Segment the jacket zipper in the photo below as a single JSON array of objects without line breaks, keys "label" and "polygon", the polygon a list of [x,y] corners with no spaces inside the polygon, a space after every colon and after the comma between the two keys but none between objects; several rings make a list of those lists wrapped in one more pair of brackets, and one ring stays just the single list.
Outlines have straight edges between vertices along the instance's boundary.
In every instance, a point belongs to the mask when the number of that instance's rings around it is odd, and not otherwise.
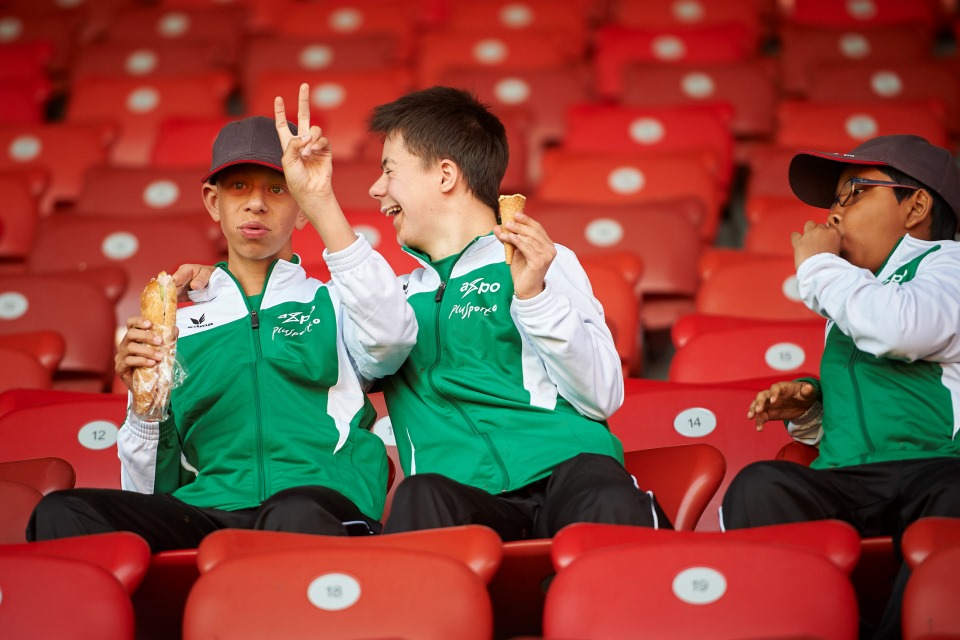
[{"label": "jacket zipper", "polygon": [[509,478],[506,466],[498,452],[489,439],[487,435],[480,432],[459,403],[439,389],[434,382],[434,374],[441,361],[441,304],[446,286],[446,281],[441,281],[436,294],[435,332],[436,352],[435,361],[428,371],[427,378],[431,388],[435,394],[449,402],[457,411],[473,434],[483,440],[500,470],[502,479],[500,491],[504,492],[509,484]]}]

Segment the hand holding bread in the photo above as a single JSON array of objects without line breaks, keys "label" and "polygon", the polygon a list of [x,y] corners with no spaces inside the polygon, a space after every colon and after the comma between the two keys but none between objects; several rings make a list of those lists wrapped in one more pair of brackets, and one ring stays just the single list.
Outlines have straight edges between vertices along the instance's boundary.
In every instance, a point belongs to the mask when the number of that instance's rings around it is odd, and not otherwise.
[{"label": "hand holding bread", "polygon": [[173,383],[173,371],[175,358],[177,294],[176,286],[171,276],[161,271],[159,275],[148,283],[141,295],[141,316],[151,323],[150,331],[161,340],[157,348],[161,358],[154,367],[134,367],[132,378],[133,412],[142,419],[156,421],[164,417]]}]

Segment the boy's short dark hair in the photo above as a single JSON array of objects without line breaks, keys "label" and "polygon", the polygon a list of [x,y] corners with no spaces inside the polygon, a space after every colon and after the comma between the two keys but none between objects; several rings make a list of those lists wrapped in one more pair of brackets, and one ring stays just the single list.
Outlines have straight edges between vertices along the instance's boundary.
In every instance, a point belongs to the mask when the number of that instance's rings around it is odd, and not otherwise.
[{"label": "boy's short dark hair", "polygon": [[[931,214],[930,240],[953,240],[956,234],[957,226],[957,219],[953,211],[939,194],[921,182],[890,166],[881,166],[876,169],[888,176],[890,180],[904,185],[918,187],[927,191],[931,196],[933,203]],[[893,191],[898,203],[916,191],[911,189],[895,187]]]},{"label": "boy's short dark hair", "polygon": [[507,167],[509,152],[504,126],[489,108],[468,91],[450,87],[437,86],[410,93],[392,102],[375,107],[369,121],[369,130],[385,138],[394,133],[402,134],[405,150],[421,159],[425,164],[449,158],[458,165],[471,192],[496,213],[498,209],[499,188]]}]

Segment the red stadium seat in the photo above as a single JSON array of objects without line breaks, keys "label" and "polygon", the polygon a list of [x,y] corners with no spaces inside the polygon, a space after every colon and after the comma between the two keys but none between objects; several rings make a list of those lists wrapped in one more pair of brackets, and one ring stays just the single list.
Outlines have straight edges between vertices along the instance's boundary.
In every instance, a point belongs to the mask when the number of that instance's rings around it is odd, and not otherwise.
[{"label": "red stadium seat", "polygon": [[960,546],[960,518],[934,517],[925,517],[915,521],[905,530],[901,542],[901,547],[905,561],[914,569],[920,566],[931,554],[948,547]]},{"label": "red stadium seat", "polygon": [[702,443],[680,445],[628,451],[624,453],[625,467],[633,475],[641,489],[652,492],[677,531],[693,531],[704,511],[722,483],[726,469],[726,462],[721,452],[713,446]]},{"label": "red stadium seat", "polygon": [[778,97],[773,61],[764,59],[725,63],[711,61],[692,65],[672,66],[636,64],[627,65],[623,72],[624,87],[621,98],[623,104],[637,106],[656,107],[713,104],[719,103],[732,107],[731,131],[737,137],[770,137],[775,131],[774,115]]},{"label": "red stadium seat", "polygon": [[44,47],[52,47],[50,57],[45,63],[49,74],[54,75],[60,72],[69,64],[76,41],[84,39],[84,23],[89,19],[87,7],[65,7],[63,3],[49,2],[43,3],[26,0],[12,0],[4,3],[0,11],[0,23],[3,33],[3,43],[8,46],[40,45]]},{"label": "red stadium seat", "polygon": [[830,28],[783,25],[778,32],[781,46],[778,61],[781,71],[781,86],[789,94],[801,96],[806,94],[808,87],[808,73],[813,66],[848,64],[852,62],[872,62],[918,60],[929,58],[934,48],[932,31],[923,27],[911,26],[898,26],[862,28]]},{"label": "red stadium seat", "polygon": [[719,268],[700,284],[695,301],[696,311],[701,313],[775,320],[806,320],[820,317],[804,305],[797,290],[796,270],[793,257],[755,256],[747,260]]},{"label": "red stadium seat", "polygon": [[955,133],[960,127],[960,77],[955,64],[945,63],[931,57],[919,60],[834,64],[815,67],[809,75],[808,99],[815,102],[834,103],[848,100],[853,96],[861,103],[877,102],[898,104],[923,102],[940,103],[945,111],[945,122]]},{"label": "red stadium seat", "polygon": [[52,385],[52,372],[41,363],[35,356],[22,350],[11,347],[0,347],[0,360],[3,364],[0,374],[0,392],[12,389],[50,389]]},{"label": "red stadium seat", "polygon": [[706,241],[712,240],[716,233],[720,210],[715,181],[698,158],[690,154],[650,157],[621,153],[582,153],[550,148],[543,156],[543,175],[536,191],[536,199],[546,202],[586,206],[630,205],[682,198],[696,198],[702,202],[706,213],[699,227],[701,238]]},{"label": "red stadium seat", "polygon": [[[310,102],[313,116],[319,119],[338,159],[355,159],[360,157],[365,147],[375,146],[377,150],[377,164],[379,164],[379,142],[367,130],[367,123],[373,107],[390,101],[405,93],[412,87],[409,74],[403,67],[361,72],[328,72],[322,71],[304,72],[268,73],[257,78],[245,90],[247,111],[252,114],[273,113],[275,97],[284,97],[288,120],[296,121],[296,99],[298,87],[305,82],[310,84]],[[371,185],[377,174],[371,173]]]},{"label": "red stadium seat", "polygon": [[0,48],[0,80],[7,81],[40,78],[47,76],[54,49],[53,43],[46,40],[38,40],[34,41],[5,43]]},{"label": "red stadium seat", "polygon": [[28,266],[34,272],[80,271],[100,267],[120,267],[125,271],[129,285],[124,294],[117,302],[114,327],[125,331],[127,319],[140,314],[139,296],[144,286],[162,270],[172,273],[179,265],[187,263],[214,264],[219,258],[219,247],[210,237],[206,223],[189,223],[180,219],[85,216],[63,216],[45,220],[28,260]]},{"label": "red stadium seat", "polygon": [[85,174],[83,189],[71,213],[76,214],[108,216],[143,217],[147,218],[160,216],[201,214],[205,219],[209,217],[201,196],[200,178],[207,172],[208,163],[181,168],[131,167],[113,167],[105,165],[92,168]]},{"label": "red stadium seat", "polygon": [[43,457],[0,462],[0,480],[12,481],[27,485],[44,495],[56,490],[74,488],[76,479],[76,474],[71,464],[62,458],[52,457]]},{"label": "red stadium seat", "polygon": [[[609,420],[610,429],[621,441],[625,451],[698,443],[710,444],[720,450],[727,463],[727,472],[722,484],[699,520],[697,531],[719,530],[718,509],[729,481],[746,465],[757,460],[773,459],[780,447],[792,440],[785,430],[769,424],[762,432],[757,432],[754,422],[746,418],[747,408],[758,392],[769,387],[769,380],[763,380],[722,384],[689,384],[649,380],[627,379],[625,404]],[[642,488],[644,479],[638,478]]]},{"label": "red stadium seat", "polygon": [[643,360],[640,319],[641,301],[624,274],[615,266],[605,263],[597,257],[592,260],[584,260],[582,264],[591,284],[593,292],[603,307],[605,320],[613,335],[615,347],[620,358],[625,375],[641,375]]},{"label": "red stadium seat", "polygon": [[120,166],[142,166],[146,164],[157,141],[157,132],[161,121],[175,117],[213,117],[226,115],[226,100],[234,82],[227,73],[209,72],[180,77],[122,78],[81,77],[73,83],[66,118],[69,123],[114,122],[120,129],[119,137],[111,149],[110,163]]},{"label": "red stadium seat", "polygon": [[[143,41],[138,39],[119,42],[99,42],[81,48],[71,66],[71,75],[73,82],[80,78],[92,77],[128,78],[144,80],[151,78],[169,76],[182,77],[210,71],[229,70],[230,61],[224,49],[213,42],[182,42],[171,40]],[[143,35],[145,30],[141,27],[136,34]]]},{"label": "red stadium seat", "polygon": [[464,32],[538,34],[552,38],[562,48],[575,55],[583,51],[587,42],[589,23],[596,8],[590,0],[558,4],[547,0],[528,0],[522,3],[516,3],[509,0],[482,0],[469,3],[449,3],[444,25],[446,29]]},{"label": "red stadium seat", "polygon": [[76,472],[76,487],[120,488],[120,466],[116,446],[117,433],[126,413],[127,397],[115,394],[78,394],[79,399],[12,410],[0,416],[0,460],[8,461],[50,456],[61,458],[69,462]]},{"label": "red stadium seat", "polygon": [[913,571],[907,583],[903,598],[901,617],[904,640],[930,640],[960,637],[960,612],[957,608],[954,596],[960,584],[960,545],[952,545],[933,553]]},{"label": "red stadium seat", "polygon": [[[0,566],[0,581],[3,585],[3,606],[0,610],[0,626],[12,637],[47,637],[97,638],[104,640],[124,640],[134,637],[134,619],[131,601],[118,580],[104,569],[92,563],[60,557],[38,555],[5,557]],[[50,612],[54,605],[56,609],[55,615]]]},{"label": "red stadium seat", "polygon": [[777,4],[782,22],[786,24],[825,28],[868,28],[913,25],[933,30],[936,26],[936,15],[933,2],[922,1],[905,3],[898,0],[869,0],[839,4],[830,0],[778,0]]},{"label": "red stadium seat", "polygon": [[40,200],[40,211],[43,216],[52,213],[56,203],[75,201],[81,192],[83,176],[86,169],[107,162],[109,148],[114,136],[114,127],[106,124],[74,124],[60,123],[31,126],[0,126],[0,149],[5,150],[0,155],[0,171],[25,170],[47,172],[50,181]]},{"label": "red stadium seat", "polygon": [[647,108],[618,105],[601,105],[579,104],[568,110],[566,116],[566,134],[562,141],[564,148],[574,151],[597,152],[668,153],[682,151],[708,150],[714,155],[711,164],[723,189],[728,188],[732,179],[733,165],[733,140],[730,130],[731,110],[721,106],[693,106],[669,108]]},{"label": "red stadium seat", "polygon": [[[57,337],[34,336],[25,338],[21,346],[36,350],[40,359],[47,358],[47,371],[50,366],[51,349],[64,345],[56,371],[56,380],[84,383],[88,390],[102,390],[113,368],[115,315],[113,304],[107,299],[98,285],[80,278],[50,275],[20,274],[16,275],[0,275],[0,334],[7,336],[20,336],[25,333],[41,331],[54,333]],[[73,311],[68,314],[64,312],[64,300],[70,300]]]},{"label": "red stadium seat", "polygon": [[[235,635],[296,637],[314,635],[319,628],[328,636],[375,637],[389,635],[424,638],[491,638],[493,624],[490,602],[483,581],[462,563],[437,553],[389,548],[337,547],[302,549],[239,558],[222,564],[201,576],[190,592],[184,616],[184,640],[223,635]],[[417,588],[409,588],[411,576],[416,576]],[[286,585],[278,590],[276,584]]]},{"label": "red stadium seat", "polygon": [[0,555],[5,547],[26,542],[26,531],[30,517],[43,495],[34,488],[16,481],[0,479]]},{"label": "red stadium seat", "polygon": [[775,141],[780,147],[793,150],[810,149],[825,151],[847,152],[867,140],[877,136],[897,134],[913,134],[925,137],[931,144],[950,147],[948,134],[942,115],[929,105],[864,102],[853,104],[830,104],[784,101],[777,106],[777,127]]},{"label": "red stadium seat", "polygon": [[22,263],[32,245],[39,215],[39,197],[35,185],[38,180],[46,181],[46,175],[38,176],[39,171],[3,171],[0,175],[0,189],[5,195],[5,205],[0,214],[0,262]]},{"label": "red stadium seat", "polygon": [[[555,205],[540,201],[528,201],[527,211],[543,225],[553,241],[570,248],[582,259],[609,255],[616,252],[634,254],[643,262],[643,270],[638,285],[638,291],[642,296],[642,324],[644,328],[654,330],[669,327],[679,316],[692,311],[694,295],[699,285],[696,264],[702,242],[695,223],[690,219],[703,211],[703,205],[692,199],[630,205],[588,206]],[[650,233],[650,229],[658,229],[656,234]]]},{"label": "red stadium seat", "polygon": [[[548,592],[544,615],[544,638],[614,639],[643,636],[658,637],[708,637],[719,638],[770,637],[810,637],[852,640],[858,636],[857,602],[847,576],[817,552],[777,544],[693,539],[682,541],[632,545],[593,550],[557,573]],[[790,575],[791,584],[805,595],[804,606],[799,607],[779,589],[784,575]]]},{"label": "red stadium seat", "polygon": [[635,64],[651,68],[677,65],[684,66],[712,63],[733,63],[745,61],[754,55],[754,44],[742,28],[735,26],[700,28],[692,31],[684,30],[638,29],[612,25],[599,28],[596,35],[596,50],[594,61],[598,95],[602,98],[613,100],[621,98],[628,84],[624,76],[625,69],[629,66]]},{"label": "red stadium seat", "polygon": [[701,540],[722,542],[731,541],[781,544],[816,551],[848,576],[854,569],[860,556],[860,536],[852,526],[839,520],[820,520],[776,525],[753,527],[722,532],[698,532],[603,524],[579,523],[568,526],[554,537],[551,553],[554,565],[559,572],[585,554],[597,549],[623,545],[650,544]]},{"label": "red stadium seat", "polygon": [[56,557],[85,562],[99,566],[114,576],[128,593],[133,593],[141,583],[147,571],[150,560],[149,547],[144,539],[130,532],[112,532],[102,534],[88,535],[20,544],[0,546],[0,558],[6,559],[12,557]]},{"label": "red stadium seat", "polygon": [[172,118],[164,120],[159,125],[156,142],[151,153],[150,165],[154,167],[184,168],[209,167],[213,144],[221,128],[233,119],[225,116],[207,118]]},{"label": "red stadium seat", "polygon": [[491,529],[478,525],[463,526],[357,538],[324,536],[278,532],[225,529],[208,535],[199,545],[197,560],[201,573],[212,571],[227,561],[277,552],[323,548],[334,549],[402,549],[440,554],[462,563],[486,583],[490,581],[499,566],[502,553],[502,544],[498,535]]},{"label": "red stadium seat", "polygon": [[677,349],[670,364],[668,378],[674,382],[697,383],[722,382],[780,376],[787,380],[810,375],[818,375],[825,337],[823,319],[814,319],[806,321],[772,321],[713,331],[694,336]]}]

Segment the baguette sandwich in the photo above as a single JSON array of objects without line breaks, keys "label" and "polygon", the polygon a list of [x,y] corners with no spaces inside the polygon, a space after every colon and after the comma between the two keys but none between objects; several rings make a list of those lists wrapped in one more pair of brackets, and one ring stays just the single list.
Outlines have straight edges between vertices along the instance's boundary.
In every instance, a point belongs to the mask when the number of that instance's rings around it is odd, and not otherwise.
[{"label": "baguette sandwich", "polygon": [[160,337],[162,341],[157,350],[161,353],[161,359],[154,367],[137,367],[133,373],[133,412],[142,419],[157,421],[165,417],[167,405],[173,384],[173,373],[175,356],[176,330],[177,291],[171,275],[161,271],[156,278],[151,279],[140,296],[141,315],[152,323],[151,331]]}]

